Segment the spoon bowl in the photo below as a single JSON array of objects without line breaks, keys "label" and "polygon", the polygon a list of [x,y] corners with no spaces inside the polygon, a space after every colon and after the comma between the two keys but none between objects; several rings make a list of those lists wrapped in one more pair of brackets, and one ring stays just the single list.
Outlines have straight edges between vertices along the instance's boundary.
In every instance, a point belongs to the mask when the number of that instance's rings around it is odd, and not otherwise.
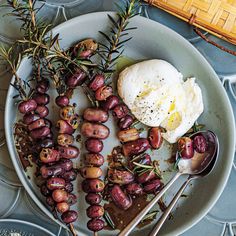
[{"label": "spoon bowl", "polygon": [[[194,152],[194,156],[190,159],[186,159],[182,158],[179,160],[178,167],[179,169],[175,176],[171,179],[151,201],[138,213],[124,229],[120,232],[118,236],[128,236],[129,234],[142,219],[158,201],[173,184],[180,176],[185,175],[189,175],[188,181],[186,181],[186,185],[191,180],[210,173],[213,168],[215,163],[218,156],[219,143],[216,135],[211,131],[207,130],[205,131],[200,131],[193,134],[189,137],[193,140],[196,136],[201,135],[205,138],[206,144],[206,148],[203,153]],[[180,155],[179,152],[177,155],[178,159]],[[155,232],[156,228],[154,231]]]},{"label": "spoon bowl", "polygon": [[200,153],[196,151],[194,152],[194,156],[190,159],[179,158],[180,156],[179,152],[176,153],[176,160],[180,159],[179,160],[178,163],[178,167],[180,174],[198,175],[205,171],[212,161],[212,159],[215,159],[217,155],[219,144],[219,142],[217,136],[211,131],[207,130],[205,131],[199,131],[191,135],[190,137],[192,140],[196,137],[198,136],[202,136],[204,137],[206,141],[207,147],[206,151],[202,153]]},{"label": "spoon bowl", "polygon": [[[193,180],[195,180],[201,177],[204,177],[210,174],[214,168],[216,161],[218,157],[219,150],[220,149],[216,148],[215,153],[213,158],[204,170],[198,174],[190,175],[180,188],[167,207],[160,218],[151,231],[148,236],[156,236],[160,230],[164,223],[167,219],[169,215],[179,199],[182,195],[188,184]],[[216,136],[215,135],[215,140],[218,144],[218,140]]]}]

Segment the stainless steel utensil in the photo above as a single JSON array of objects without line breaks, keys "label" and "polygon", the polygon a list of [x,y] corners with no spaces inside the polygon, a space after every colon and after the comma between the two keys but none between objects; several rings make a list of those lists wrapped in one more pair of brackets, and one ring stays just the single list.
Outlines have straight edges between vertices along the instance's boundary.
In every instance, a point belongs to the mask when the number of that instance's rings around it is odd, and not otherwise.
[{"label": "stainless steel utensil", "polygon": [[207,140],[210,145],[211,145],[207,152],[203,153],[204,154],[196,153],[195,151],[195,155],[190,159],[185,159],[181,158],[178,163],[178,171],[176,174],[165,186],[149,203],[146,207],[141,210],[127,226],[120,232],[118,236],[127,236],[150,210],[157,202],[163,195],[173,184],[180,176],[185,175],[197,175],[202,173],[209,165],[215,157],[219,145],[217,137],[212,131],[201,131],[194,134],[195,135],[202,134]]},{"label": "stainless steel utensil", "polygon": [[[150,236],[156,236],[159,231],[169,215],[172,210],[183,193],[188,184],[193,180],[202,177],[204,177],[210,174],[214,168],[216,162],[218,157],[219,150],[217,149],[215,156],[212,160],[208,167],[201,173],[199,174],[190,175],[180,188],[168,206],[156,224],[153,228],[149,235]],[[218,140],[217,141],[218,143]]]}]

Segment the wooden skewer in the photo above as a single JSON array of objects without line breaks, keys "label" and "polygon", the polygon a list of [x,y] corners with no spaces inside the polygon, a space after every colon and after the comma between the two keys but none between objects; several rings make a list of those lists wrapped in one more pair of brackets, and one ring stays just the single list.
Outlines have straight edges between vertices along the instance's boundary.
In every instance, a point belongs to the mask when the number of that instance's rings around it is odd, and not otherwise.
[{"label": "wooden skewer", "polygon": [[72,223],[70,223],[69,226],[71,232],[73,236],[77,236],[77,232],[76,234],[74,227]]}]

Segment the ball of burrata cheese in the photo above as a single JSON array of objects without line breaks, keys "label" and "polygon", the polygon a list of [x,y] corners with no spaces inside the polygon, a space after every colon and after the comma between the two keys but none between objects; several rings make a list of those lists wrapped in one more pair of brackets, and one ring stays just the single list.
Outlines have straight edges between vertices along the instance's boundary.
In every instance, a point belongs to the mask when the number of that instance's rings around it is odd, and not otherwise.
[{"label": "ball of burrata cheese", "polygon": [[176,68],[166,61],[157,59],[153,59],[137,63],[124,69],[119,75],[117,86],[119,95],[135,117],[144,124],[151,127],[156,127],[160,126],[164,128],[166,132],[162,133],[163,138],[167,140],[170,143],[174,143],[190,129],[201,114],[204,108],[201,90],[194,78],[188,78],[185,82],[182,75]]}]

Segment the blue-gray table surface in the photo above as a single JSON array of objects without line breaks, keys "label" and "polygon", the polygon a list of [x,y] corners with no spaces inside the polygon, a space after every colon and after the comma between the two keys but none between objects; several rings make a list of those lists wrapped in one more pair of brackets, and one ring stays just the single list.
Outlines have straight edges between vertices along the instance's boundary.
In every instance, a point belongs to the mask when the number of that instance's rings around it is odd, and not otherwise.
[{"label": "blue-gray table surface", "polygon": [[[47,229],[56,235],[69,235],[63,230],[51,220],[38,208],[25,191],[17,177],[11,162],[6,145],[0,148],[0,219],[4,219],[8,218],[24,220],[34,223]],[[164,12],[156,8],[143,4],[140,10],[144,16],[161,23],[171,28],[180,34],[192,43],[203,55],[209,62],[216,71],[226,90],[230,99],[235,115],[236,113],[236,57],[226,53],[215,47],[207,43],[194,33],[191,26]],[[236,190],[236,166],[234,162],[232,167],[231,174],[226,187],[223,193],[218,201],[211,211],[198,223],[181,236],[197,236],[201,235],[214,236],[231,236],[236,235],[236,206],[235,202]],[[37,5],[45,4],[40,14],[41,14],[54,25],[56,25],[69,19],[86,13],[99,11],[114,10],[115,8],[114,4],[115,0],[47,0],[43,3],[38,0]],[[0,43],[6,45],[12,44],[16,38],[20,37],[20,33],[18,22],[9,17],[3,17],[7,10],[0,7]],[[0,65],[0,132],[4,132],[4,126],[3,117],[5,100],[11,76],[8,68],[4,65]],[[236,51],[236,47],[213,36],[209,35],[210,38],[218,43]],[[0,230],[0,235],[4,235],[3,231]]]}]

